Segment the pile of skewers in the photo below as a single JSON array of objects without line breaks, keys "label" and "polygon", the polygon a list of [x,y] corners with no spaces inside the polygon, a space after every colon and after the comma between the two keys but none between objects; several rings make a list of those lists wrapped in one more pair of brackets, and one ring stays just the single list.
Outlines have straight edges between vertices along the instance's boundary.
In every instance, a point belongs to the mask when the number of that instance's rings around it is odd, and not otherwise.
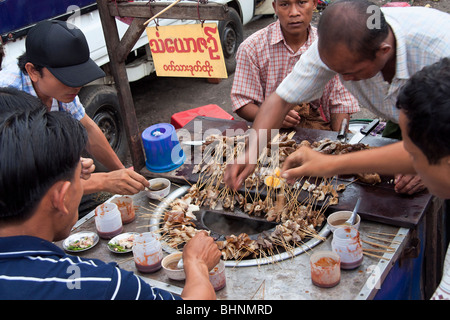
[{"label": "pile of skewers", "polygon": [[249,215],[261,217],[268,221],[279,223],[272,231],[262,232],[255,241],[244,233],[237,235],[227,235],[223,241],[216,241],[225,260],[233,259],[238,260],[248,257],[265,257],[281,251],[289,251],[313,237],[324,241],[317,231],[323,225],[325,218],[324,214],[329,205],[337,204],[340,191],[346,190],[344,184],[338,184],[336,179],[308,178],[300,179],[292,185],[288,185],[280,176],[280,168],[285,158],[300,146],[292,138],[292,133],[276,136],[259,157],[255,172],[245,181],[244,190],[240,192],[228,188],[223,181],[225,169],[229,161],[237,158],[245,149],[245,136],[230,137],[212,136],[207,139],[202,147],[205,155],[200,163],[194,166],[193,173],[199,175],[196,183],[192,184],[187,193],[169,204],[160,228],[160,233],[167,244],[175,248],[179,248],[197,233],[195,212],[201,207],[232,212],[238,209]]},{"label": "pile of skewers", "polygon": [[[176,199],[168,205],[168,209],[164,214],[159,230],[163,240],[172,247],[179,249],[197,233],[195,211],[200,211],[200,207],[233,212],[238,209],[249,215],[263,218],[268,221],[278,223],[272,231],[264,231],[253,241],[245,232],[238,235],[226,235],[225,240],[216,241],[225,260],[233,259],[238,260],[248,257],[268,257],[283,250],[288,252],[304,243],[305,239],[316,238],[324,240],[318,233],[325,219],[324,213],[330,205],[336,205],[339,200],[339,192],[345,191],[346,185],[337,183],[337,179],[330,179],[303,177],[290,186],[280,176],[280,170],[285,159],[300,147],[306,145],[317,151],[329,154],[336,154],[350,152],[368,148],[365,144],[349,145],[327,139],[311,143],[305,140],[299,143],[292,139],[295,132],[275,136],[260,154],[255,171],[244,181],[244,189],[239,192],[228,188],[223,182],[226,165],[240,156],[245,150],[248,143],[248,136],[242,135],[231,137],[212,135],[206,139],[201,148],[202,154],[201,161],[193,167],[192,174],[198,174],[197,180],[183,197]],[[363,176],[357,178],[363,181]]]}]

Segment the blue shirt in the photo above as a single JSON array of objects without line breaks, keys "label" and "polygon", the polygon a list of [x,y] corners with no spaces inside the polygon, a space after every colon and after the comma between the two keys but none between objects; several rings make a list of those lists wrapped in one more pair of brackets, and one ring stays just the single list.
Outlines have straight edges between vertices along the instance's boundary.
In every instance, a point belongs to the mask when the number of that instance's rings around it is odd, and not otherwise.
[{"label": "blue shirt", "polygon": [[11,237],[0,237],[0,300],[11,299],[49,299],[53,300],[62,299],[83,299],[92,300],[96,299],[107,300],[114,299],[135,300],[172,300],[181,298],[161,289],[152,287],[132,272],[121,269],[114,263],[106,263],[97,259],[87,259],[66,254],[63,250],[50,242],[36,237],[28,236],[15,236]]},{"label": "blue shirt", "polygon": [[[4,69],[0,71],[0,87],[12,87],[25,92],[33,96],[37,97],[37,94],[34,89],[32,82],[30,78],[27,74],[24,74],[16,64],[10,64]],[[85,110],[77,95],[72,102],[68,103],[63,103],[53,98],[52,104],[51,111],[64,111],[69,113],[76,119],[80,121],[85,115]]]}]

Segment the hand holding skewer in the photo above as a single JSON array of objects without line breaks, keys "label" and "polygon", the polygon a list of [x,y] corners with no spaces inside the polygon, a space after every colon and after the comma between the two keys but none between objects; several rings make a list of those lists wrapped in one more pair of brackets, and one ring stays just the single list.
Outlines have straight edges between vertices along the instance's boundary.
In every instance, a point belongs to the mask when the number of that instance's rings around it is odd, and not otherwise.
[{"label": "hand holding skewer", "polygon": [[335,173],[331,171],[330,160],[332,160],[333,155],[327,155],[313,150],[307,146],[302,146],[290,155],[288,156],[283,165],[281,177],[286,179],[290,183],[299,178],[306,176],[327,177],[331,177],[335,175]]},{"label": "hand holding skewer", "polygon": [[249,164],[247,153],[245,154],[245,160],[242,158],[238,159],[236,163],[228,164],[225,171],[224,176],[225,184],[233,190],[238,190],[243,184],[246,178],[254,172],[257,164]]}]

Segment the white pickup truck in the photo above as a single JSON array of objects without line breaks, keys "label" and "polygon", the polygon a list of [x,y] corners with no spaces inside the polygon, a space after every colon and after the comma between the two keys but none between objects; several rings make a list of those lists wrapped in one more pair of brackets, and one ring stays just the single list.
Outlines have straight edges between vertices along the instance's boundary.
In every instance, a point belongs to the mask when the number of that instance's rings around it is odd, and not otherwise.
[{"label": "white pickup truck", "polygon": [[[91,57],[107,73],[105,77],[87,85],[81,90],[79,96],[89,116],[99,125],[113,148],[122,161],[127,155],[127,141],[121,118],[118,100],[113,84],[113,79],[109,71],[109,59],[96,1],[92,0],[0,0],[0,69],[11,63],[17,63],[17,58],[25,51],[25,40],[28,30],[39,21],[51,19],[66,20],[74,24],[82,30],[89,44]],[[255,15],[270,13],[272,0],[210,0],[208,1],[229,5],[229,19],[222,21],[218,21],[218,26],[228,73],[234,72],[235,62],[235,54],[239,45],[243,40],[243,25],[249,22]],[[154,67],[146,33],[144,32],[129,54],[126,65],[128,78],[130,82],[138,80],[154,72]],[[159,25],[198,23],[198,21],[190,20],[159,19]],[[125,23],[117,19],[117,26],[121,37],[129,26]]]}]

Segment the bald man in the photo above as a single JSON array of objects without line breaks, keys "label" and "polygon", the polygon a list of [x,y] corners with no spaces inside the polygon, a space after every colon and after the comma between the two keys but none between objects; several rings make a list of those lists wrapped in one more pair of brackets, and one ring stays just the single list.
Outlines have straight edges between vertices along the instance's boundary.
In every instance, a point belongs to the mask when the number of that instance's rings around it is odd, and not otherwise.
[{"label": "bald man", "polygon": [[[398,95],[399,124],[403,133],[402,149],[394,150],[391,146],[362,151],[354,155],[326,155],[306,147],[301,148],[287,158],[284,164],[282,176],[288,179],[293,179],[303,176],[320,176],[331,177],[337,172],[346,173],[371,172],[375,171],[388,175],[398,172],[409,173],[418,173],[431,194],[443,199],[450,199],[450,146],[449,142],[450,129],[450,58],[444,58],[438,62],[426,67],[411,77]],[[450,252],[447,248],[442,280],[432,299],[450,299]]]},{"label": "bald man", "polygon": [[[398,8],[381,8],[366,0],[341,0],[333,3],[324,10],[318,25],[319,40],[312,45],[302,56],[294,68],[277,89],[261,106],[253,125],[258,134],[270,136],[270,129],[279,128],[292,103],[312,100],[319,97],[326,83],[338,73],[343,84],[358,100],[362,105],[382,117],[398,123],[399,111],[395,106],[398,93],[400,89],[414,73],[450,54],[450,15],[434,9],[420,7]],[[226,184],[234,189],[239,188],[247,176],[253,172],[256,165],[240,159],[236,164],[228,166],[225,176]],[[397,181],[396,190],[403,193],[416,192],[420,179],[409,182],[412,176]],[[252,144],[243,157],[250,159],[258,150],[258,144]],[[401,142],[393,145],[396,151],[403,149]]]}]

